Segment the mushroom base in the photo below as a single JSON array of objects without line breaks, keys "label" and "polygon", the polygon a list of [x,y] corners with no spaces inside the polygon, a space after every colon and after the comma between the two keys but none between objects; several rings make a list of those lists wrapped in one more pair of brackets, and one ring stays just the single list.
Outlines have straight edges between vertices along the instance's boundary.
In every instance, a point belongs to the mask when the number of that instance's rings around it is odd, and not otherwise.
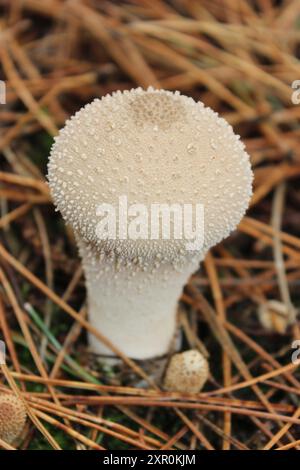
[{"label": "mushroom base", "polygon": [[[87,257],[85,250],[81,249],[87,284],[89,321],[96,328],[120,350],[128,356],[134,359],[148,359],[167,354],[176,330],[176,321],[177,303],[183,288],[190,274],[196,269],[199,262],[190,262],[178,271],[168,264],[161,264],[154,274],[149,275],[149,271],[125,266],[116,266],[116,262],[107,259],[95,261],[95,257]],[[93,335],[89,333],[89,340],[92,351],[97,354],[110,356],[114,353],[102,343]]]}]

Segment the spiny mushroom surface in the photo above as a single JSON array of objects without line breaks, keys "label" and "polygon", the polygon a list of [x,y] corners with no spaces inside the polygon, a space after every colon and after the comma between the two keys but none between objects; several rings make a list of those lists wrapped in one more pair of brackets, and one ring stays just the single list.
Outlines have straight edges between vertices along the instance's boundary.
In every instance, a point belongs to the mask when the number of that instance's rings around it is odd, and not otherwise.
[{"label": "spiny mushroom surface", "polygon": [[18,438],[22,431],[24,427],[26,420],[26,410],[24,405],[22,401],[17,397],[13,395],[9,394],[0,394],[0,438],[7,443],[11,444]]},{"label": "spiny mushroom surface", "polygon": [[[130,357],[141,359],[158,356],[166,353],[175,330],[177,302],[188,276],[193,273],[209,248],[227,236],[236,227],[246,210],[251,194],[252,174],[248,156],[241,142],[227,122],[201,103],[180,94],[150,88],[146,91],[139,88],[106,96],[88,104],[67,121],[53,145],[48,166],[48,177],[54,202],[64,218],[74,229],[83,263],[87,285],[90,322]],[[97,209],[103,203],[117,205],[120,196],[126,196],[128,205],[142,204],[151,212],[151,204],[204,204],[204,243],[200,250],[187,250],[186,238],[152,239],[141,236],[137,239],[121,236],[104,240],[97,230],[99,220]],[[109,350],[92,336],[89,342],[96,353],[110,354]]]},{"label": "spiny mushroom surface", "polygon": [[171,359],[166,371],[164,382],[164,390],[186,393],[198,393],[203,387],[208,378],[209,372],[209,368],[208,363],[204,356],[197,350],[189,350],[182,353],[175,354]]}]

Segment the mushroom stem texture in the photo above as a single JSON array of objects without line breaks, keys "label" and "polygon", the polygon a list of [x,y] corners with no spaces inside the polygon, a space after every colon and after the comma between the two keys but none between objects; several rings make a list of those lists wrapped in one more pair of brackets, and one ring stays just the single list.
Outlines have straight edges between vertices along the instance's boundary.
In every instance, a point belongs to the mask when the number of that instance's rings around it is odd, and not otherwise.
[{"label": "mushroom stem texture", "polygon": [[[71,117],[55,139],[48,164],[48,179],[55,204],[74,231],[85,271],[90,322],[122,352],[135,359],[151,358],[167,353],[175,331],[177,303],[185,283],[198,266],[207,251],[234,230],[247,209],[252,190],[252,173],[248,156],[241,141],[227,122],[202,103],[175,92],[150,89],[144,90],[140,88],[108,95],[85,106]],[[90,344],[94,352],[107,355],[112,353],[94,337],[90,337]],[[123,216],[118,210],[126,197],[127,226],[125,231]],[[154,223],[151,216],[158,207],[160,212]],[[169,211],[169,218],[164,216],[166,205]],[[110,211],[116,209],[115,219]]]},{"label": "mushroom stem texture", "polygon": [[[149,271],[135,266],[131,267],[121,263],[116,268],[116,261],[105,258],[101,260],[94,254],[89,257],[90,251],[79,242],[81,256],[83,260],[88,296],[88,309],[90,322],[128,356],[140,359],[145,359],[163,355],[167,352],[175,333],[177,304],[183,288],[190,274],[197,268],[198,260],[188,263],[180,269],[175,270],[171,263],[161,264],[157,269],[154,276],[149,280]],[[113,353],[101,343],[94,336],[90,334],[90,344],[94,352],[105,355],[109,355]],[[135,273],[133,278],[131,272]]]}]

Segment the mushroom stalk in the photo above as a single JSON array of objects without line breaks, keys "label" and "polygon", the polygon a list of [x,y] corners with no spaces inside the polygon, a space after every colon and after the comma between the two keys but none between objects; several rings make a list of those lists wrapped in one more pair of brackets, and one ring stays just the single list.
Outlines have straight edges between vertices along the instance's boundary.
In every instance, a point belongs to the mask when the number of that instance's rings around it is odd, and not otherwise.
[{"label": "mushroom stalk", "polygon": [[[137,359],[147,359],[163,355],[168,351],[176,329],[176,316],[177,306],[183,287],[191,273],[197,268],[198,260],[191,261],[179,269],[175,269],[170,263],[161,264],[149,282],[148,269],[144,266],[129,265],[104,256],[100,256],[94,253],[83,243],[79,241],[80,251],[85,273],[88,301],[89,320],[92,325],[113,342],[115,346],[128,356]],[[89,343],[94,352],[103,355],[112,355],[111,351],[93,335],[89,334]]]}]

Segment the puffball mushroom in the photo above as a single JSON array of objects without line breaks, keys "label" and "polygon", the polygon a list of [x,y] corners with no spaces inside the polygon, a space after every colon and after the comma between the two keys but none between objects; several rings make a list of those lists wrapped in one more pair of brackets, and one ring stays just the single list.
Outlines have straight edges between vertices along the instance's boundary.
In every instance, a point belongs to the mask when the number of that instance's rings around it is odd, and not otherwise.
[{"label": "puffball mushroom", "polygon": [[208,363],[204,356],[197,350],[190,350],[173,355],[167,368],[164,381],[164,389],[168,391],[173,391],[185,393],[198,393],[203,387],[208,378],[209,372],[209,368]]},{"label": "puffball mushroom", "polygon": [[258,306],[258,317],[262,326],[267,330],[275,332],[281,334],[285,333],[289,325],[291,325],[296,315],[295,309],[291,305],[290,308],[284,303],[274,299],[265,302]]},{"label": "puffball mushroom", "polygon": [[26,410],[24,405],[22,401],[17,397],[13,395],[9,394],[0,394],[0,438],[7,443],[11,444],[18,438],[22,431],[24,427],[26,420]]},{"label": "puffball mushroom", "polygon": [[[197,268],[208,249],[224,238],[237,226],[247,207],[251,194],[252,174],[248,156],[243,145],[228,123],[209,108],[179,93],[149,88],[145,90],[139,88],[107,95],[88,104],[71,117],[55,139],[49,160],[48,177],[54,202],[66,221],[73,227],[82,259],[86,280],[90,323],[113,342],[124,354],[136,359],[144,359],[162,355],[167,352],[176,327],[176,306],[184,285],[188,278]],[[118,236],[105,239],[99,227],[99,205],[117,205],[125,195],[127,201],[129,218],[137,215],[137,204],[142,205],[150,213],[153,204],[184,205],[204,204],[204,239],[200,249],[187,249],[187,236],[165,238],[161,232],[157,238],[145,237],[145,227],[140,226],[141,236],[130,237],[117,215]],[[91,335],[89,344],[96,353],[108,355],[112,352]],[[132,221],[137,227],[139,218]]]}]

